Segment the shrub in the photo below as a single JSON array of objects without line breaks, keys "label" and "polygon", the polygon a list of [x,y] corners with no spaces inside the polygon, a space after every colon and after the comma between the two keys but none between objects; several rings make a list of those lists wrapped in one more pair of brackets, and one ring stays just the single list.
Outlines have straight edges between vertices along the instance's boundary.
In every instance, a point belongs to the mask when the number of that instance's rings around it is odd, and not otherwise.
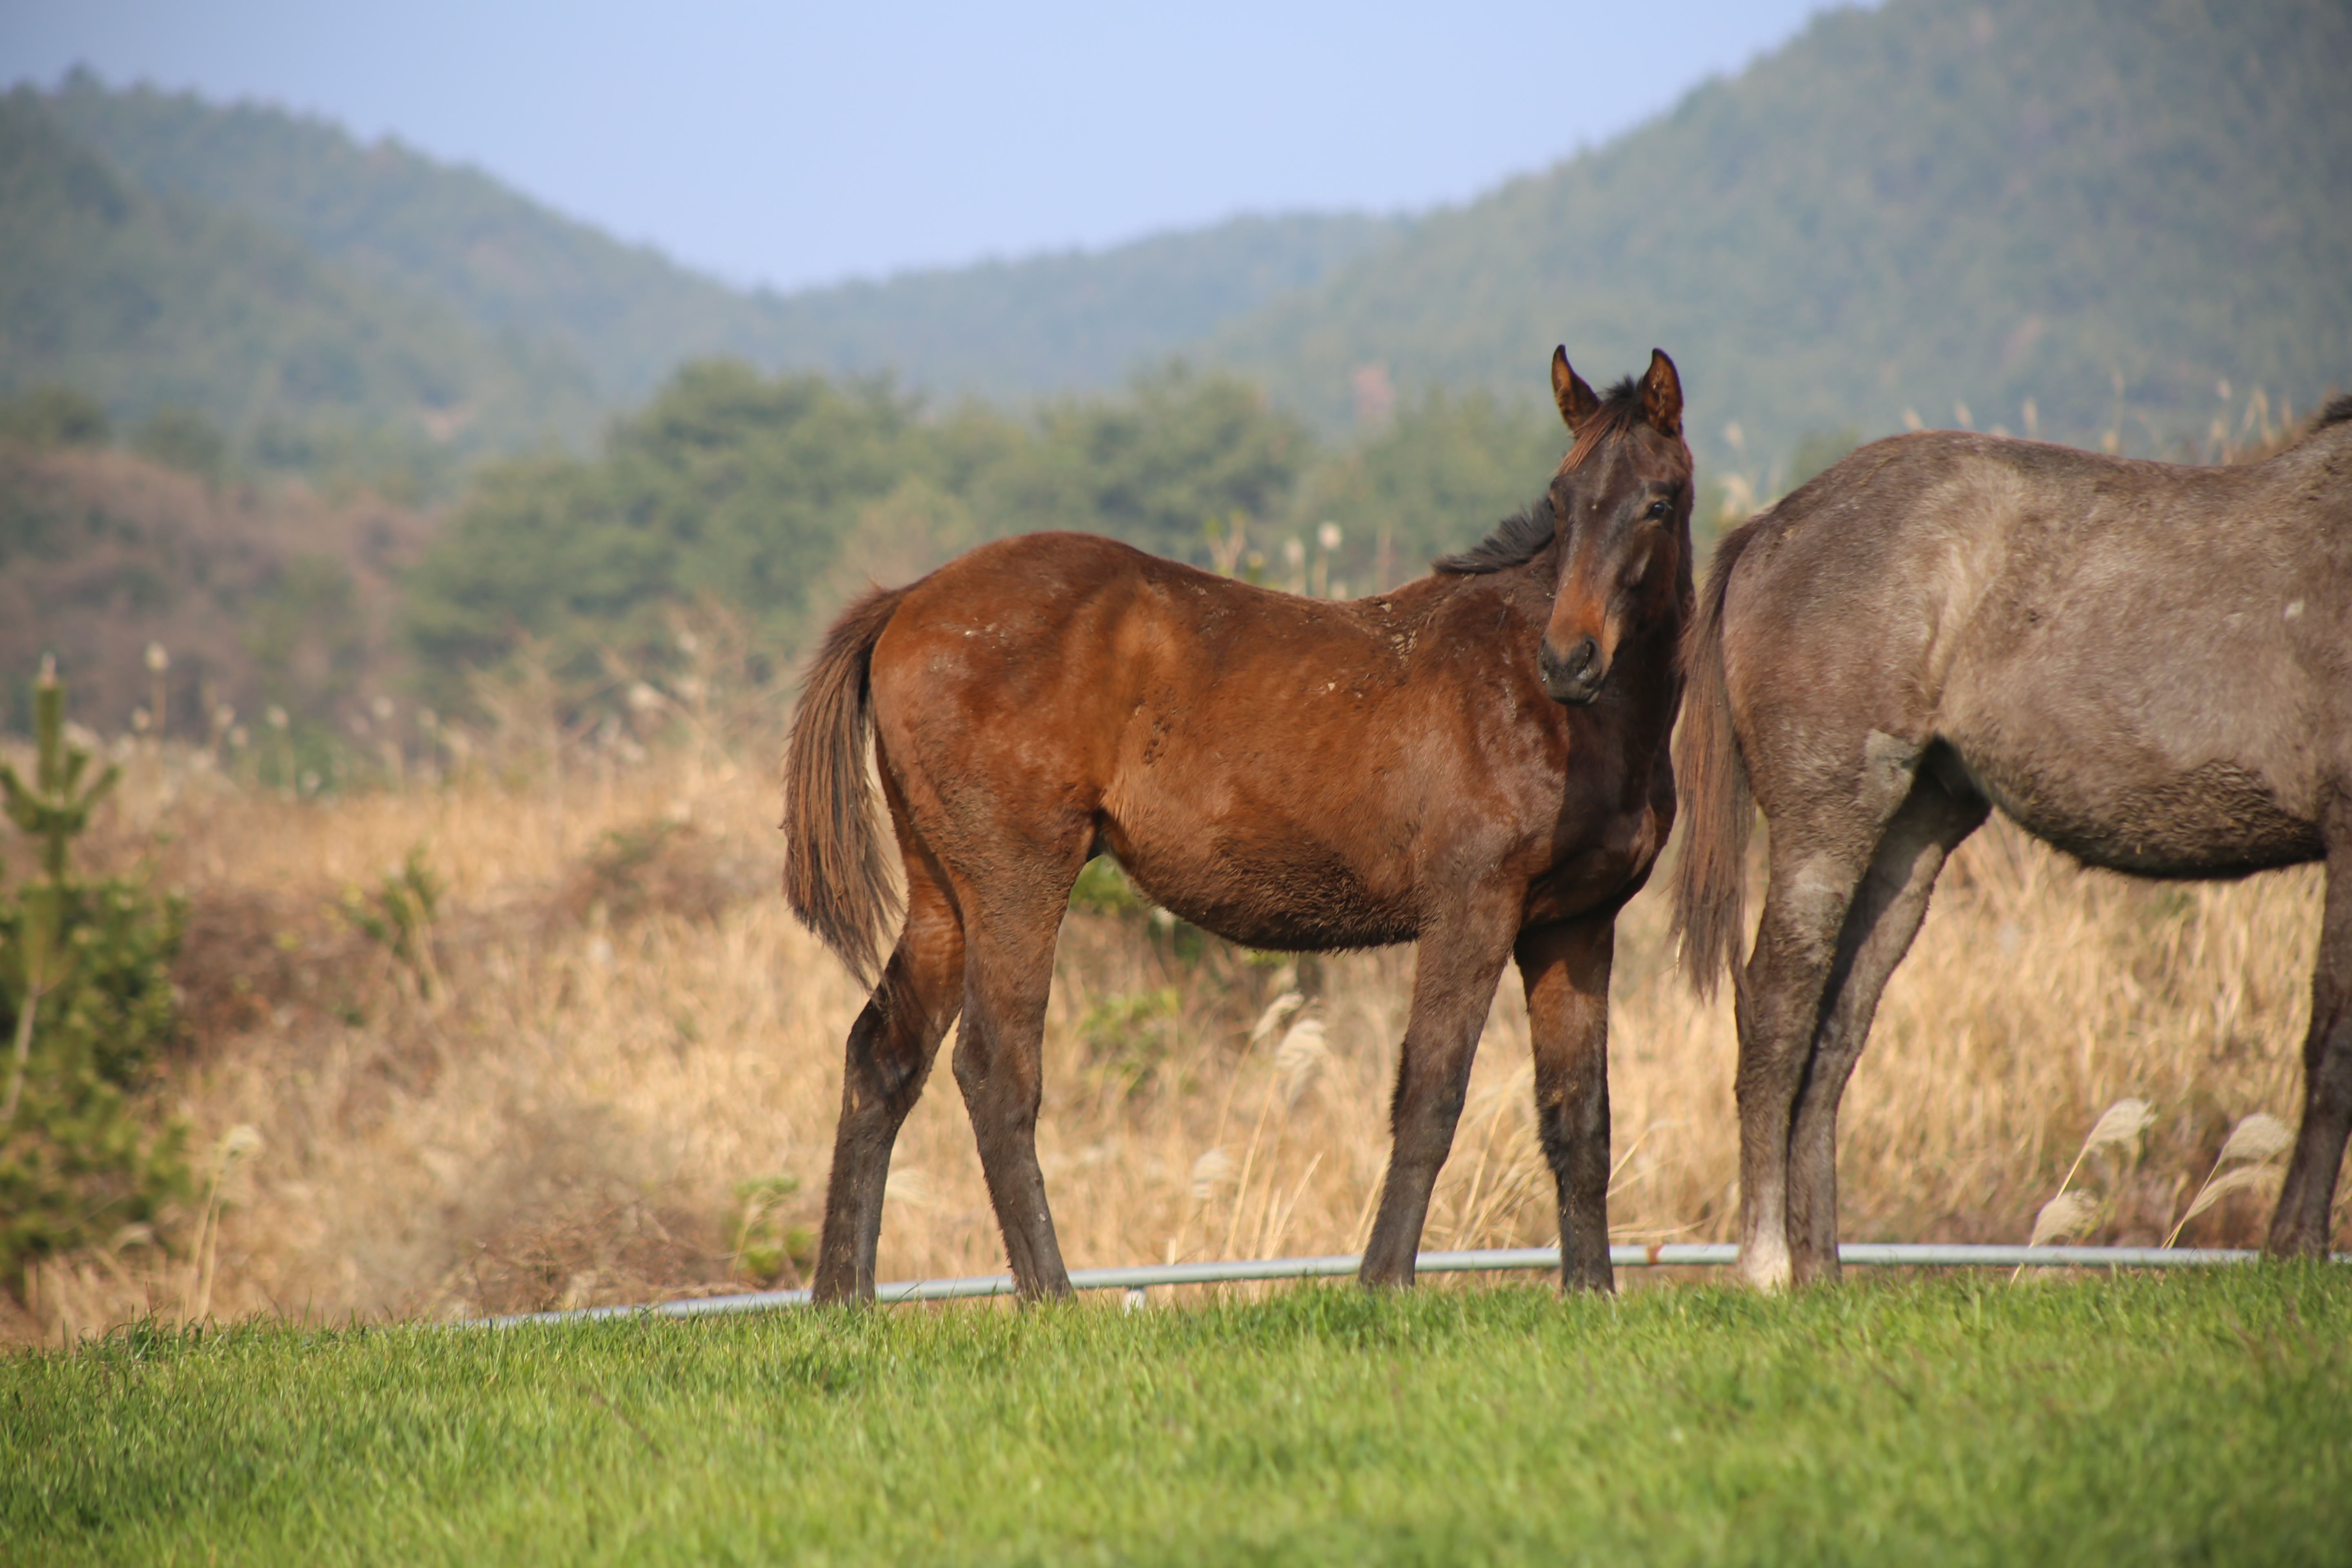
[{"label": "shrub", "polygon": [[0,1110],[0,1281],[20,1295],[28,1266],[45,1257],[97,1244],[153,1239],[156,1226],[191,1189],[184,1125],[154,1116],[146,1100],[156,1057],[175,1026],[169,963],[179,940],[180,906],[122,879],[84,881],[69,874],[68,847],[116,778],[111,767],[85,785],[89,752],[63,743],[63,691],[51,668],[45,668],[37,690],[37,767],[32,786],[0,763],[7,815],[24,833],[41,841],[41,876],[18,890],[0,889],[0,1025],[11,1045]]},{"label": "shrub", "polygon": [[111,426],[104,406],[86,393],[62,384],[47,383],[0,403],[0,437],[37,447],[102,446],[111,441]]}]

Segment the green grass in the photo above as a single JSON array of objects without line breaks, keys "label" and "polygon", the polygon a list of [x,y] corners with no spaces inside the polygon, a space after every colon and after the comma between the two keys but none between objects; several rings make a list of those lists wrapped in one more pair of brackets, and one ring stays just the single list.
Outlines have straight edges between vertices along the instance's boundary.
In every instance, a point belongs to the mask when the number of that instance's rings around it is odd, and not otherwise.
[{"label": "green grass", "polygon": [[1520,1287],[1371,1299],[1345,1288],[1297,1289],[1259,1303],[1120,1313],[1106,1301],[1021,1313],[982,1308],[541,1326],[503,1331],[239,1328],[193,1335],[133,1329],[80,1351],[0,1360],[0,1562],[2342,1562],[2352,1548],[2352,1268],[2305,1267],[2011,1286],[2000,1275],[1856,1283],[1781,1300],[1695,1286],[1591,1301]]}]

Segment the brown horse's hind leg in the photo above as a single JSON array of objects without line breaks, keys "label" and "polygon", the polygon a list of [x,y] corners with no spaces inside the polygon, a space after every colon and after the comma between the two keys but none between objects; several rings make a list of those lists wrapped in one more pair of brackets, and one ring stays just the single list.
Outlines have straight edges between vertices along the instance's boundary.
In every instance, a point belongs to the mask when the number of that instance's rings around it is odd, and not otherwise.
[{"label": "brown horse's hind leg", "polygon": [[1515,948],[1528,1006],[1538,1137],[1557,1183],[1563,1289],[1613,1289],[1606,1214],[1611,1132],[1607,1077],[1608,991],[1613,954],[1614,911],[1582,921],[1534,928],[1521,933]]},{"label": "brown horse's hind leg", "polygon": [[1058,895],[1037,910],[1010,917],[1000,911],[969,929],[963,1018],[952,1065],[972,1123],[985,1178],[1018,1292],[1024,1298],[1069,1295],[1072,1290],[1059,1248],[1035,1152],[1034,1132],[1042,1095],[1042,1037],[1058,923],[1068,897],[1066,878]]},{"label": "brown horse's hind leg", "polygon": [[1848,910],[1822,998],[1822,1017],[1795,1103],[1789,1144],[1788,1238],[1795,1283],[1834,1280],[1839,1275],[1835,1146],[1837,1112],[1842,1094],[1864,1046],[1883,988],[1916,937],[1928,907],[1932,887],[1952,850],[1986,818],[1990,806],[1974,794],[1957,795],[1924,771],[1887,828]]},{"label": "brown horse's hind leg", "polygon": [[2325,1256],[2329,1245],[2329,1222],[2347,1137],[2352,1135],[2352,796],[2339,793],[2324,829],[2328,848],[2326,903],[2313,987],[2312,1013],[2305,1048],[2306,1106],[2264,1249],[2273,1258]]},{"label": "brown horse's hind leg", "polygon": [[909,855],[908,921],[880,982],[851,1030],[847,1046],[842,1101],[813,1295],[818,1302],[872,1299],[885,1188],[895,1137],[918,1098],[961,1001],[965,944],[961,921],[935,872]]},{"label": "brown horse's hind leg", "polygon": [[1442,934],[1424,936],[1418,951],[1412,1007],[1391,1106],[1392,1152],[1378,1212],[1360,1268],[1360,1281],[1369,1287],[1411,1285],[1432,1191],[1449,1151],[1464,1102],[1476,1047],[1512,938],[1505,910],[1498,907],[1475,918],[1445,922]]}]

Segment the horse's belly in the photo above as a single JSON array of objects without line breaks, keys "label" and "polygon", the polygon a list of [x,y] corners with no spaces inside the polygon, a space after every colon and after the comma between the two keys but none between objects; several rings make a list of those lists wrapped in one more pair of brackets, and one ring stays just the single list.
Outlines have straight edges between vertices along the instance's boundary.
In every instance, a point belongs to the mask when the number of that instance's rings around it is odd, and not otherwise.
[{"label": "horse's belly", "polygon": [[1317,901],[1231,900],[1220,905],[1171,906],[1171,912],[1202,929],[1244,947],[1274,952],[1333,952],[1352,951],[1412,942],[1420,936],[1417,925],[1400,913],[1327,897]]},{"label": "horse's belly", "polygon": [[2033,834],[2086,863],[2140,875],[2189,878],[2229,877],[2319,858],[2326,853],[2315,824],[2284,810],[2262,775],[2219,760],[2181,771],[2151,770],[2090,786],[2078,779],[1969,761],[1971,778],[1993,804]]},{"label": "horse's belly", "polygon": [[1209,827],[1174,843],[1129,836],[1109,824],[1105,837],[1129,878],[1156,903],[1198,927],[1245,946],[1276,951],[1329,951],[1371,947],[1415,940],[1419,931],[1407,889],[1382,887],[1392,880],[1342,851],[1307,835],[1254,835],[1244,843]]}]

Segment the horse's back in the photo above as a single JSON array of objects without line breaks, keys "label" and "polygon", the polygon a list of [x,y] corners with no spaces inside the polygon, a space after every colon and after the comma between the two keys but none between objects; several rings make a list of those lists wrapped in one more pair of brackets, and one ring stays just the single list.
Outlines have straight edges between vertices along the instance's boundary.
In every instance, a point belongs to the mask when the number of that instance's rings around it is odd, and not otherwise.
[{"label": "horse's back", "polygon": [[1042,531],[1000,540],[969,552],[908,589],[877,651],[875,681],[903,710],[944,704],[1020,713],[1033,731],[1078,727],[1096,732],[1124,731],[1141,707],[1192,704],[1187,696],[1213,689],[1226,710],[1281,701],[1295,689],[1342,680],[1359,688],[1379,674],[1385,650],[1370,614],[1356,605],[1312,601],[1271,592],[1094,535]]},{"label": "horse's back", "polygon": [[2030,829],[2092,862],[2159,874],[2223,874],[2314,857],[2320,795],[2352,770],[2352,441],[2236,468],[2184,468],[1958,433],[1932,433],[1876,443],[1756,521],[1726,593],[1726,662],[1735,712],[1768,816],[1785,807],[1877,815],[1934,746],[1940,761]]}]

